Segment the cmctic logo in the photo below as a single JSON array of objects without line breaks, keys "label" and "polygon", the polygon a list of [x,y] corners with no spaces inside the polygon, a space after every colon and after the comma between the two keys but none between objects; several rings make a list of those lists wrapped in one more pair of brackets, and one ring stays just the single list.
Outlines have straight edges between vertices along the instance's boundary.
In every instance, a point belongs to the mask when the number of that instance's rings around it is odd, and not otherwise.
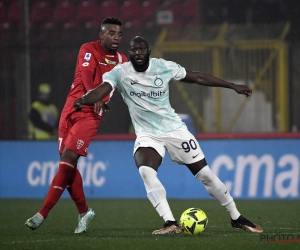
[{"label": "cmctic logo", "polygon": [[221,172],[227,179],[223,180],[227,188],[232,194],[235,197],[245,197],[280,198],[299,198],[300,168],[300,161],[297,155],[291,154],[282,154],[277,160],[273,155],[265,154],[259,157],[253,154],[247,155],[239,155],[235,158],[233,158],[229,155],[223,154],[216,157],[211,164],[211,168],[215,175],[219,176]]},{"label": "cmctic logo", "polygon": [[[82,176],[84,186],[89,187],[91,186],[100,187],[104,185],[106,181],[105,172],[107,168],[106,164],[100,161],[94,161],[93,154],[90,154],[86,157],[81,157],[78,162],[77,167]],[[36,161],[32,161],[29,165],[27,169],[27,180],[30,186],[34,187],[41,186],[49,186],[57,171],[59,162],[49,161],[42,162]]]},{"label": "cmctic logo", "polygon": [[285,242],[299,242],[300,244],[300,234],[259,234],[260,242],[267,243]]}]

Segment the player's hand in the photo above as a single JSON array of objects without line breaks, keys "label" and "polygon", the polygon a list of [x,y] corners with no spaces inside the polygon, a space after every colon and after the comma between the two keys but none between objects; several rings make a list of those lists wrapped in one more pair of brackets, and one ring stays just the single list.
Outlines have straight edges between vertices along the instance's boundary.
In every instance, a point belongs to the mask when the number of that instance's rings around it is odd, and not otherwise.
[{"label": "player's hand", "polygon": [[244,85],[235,85],[234,89],[237,93],[246,95],[248,97],[252,95],[252,90],[246,86]]},{"label": "player's hand", "polygon": [[98,102],[94,104],[94,112],[95,112],[100,115],[102,115],[103,112],[105,112],[109,111],[109,107],[103,102],[102,101],[98,101]]},{"label": "player's hand", "polygon": [[78,99],[74,101],[73,106],[76,111],[80,111],[83,107],[84,103],[83,105],[84,101],[84,98],[82,97],[80,98],[78,98]]}]

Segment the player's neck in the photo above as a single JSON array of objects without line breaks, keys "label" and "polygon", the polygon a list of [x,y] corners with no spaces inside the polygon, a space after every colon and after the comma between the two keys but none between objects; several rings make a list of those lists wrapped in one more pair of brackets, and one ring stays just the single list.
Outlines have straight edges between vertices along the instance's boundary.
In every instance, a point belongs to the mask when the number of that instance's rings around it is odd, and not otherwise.
[{"label": "player's neck", "polygon": [[115,55],[116,53],[116,51],[112,51],[105,49],[101,47],[107,56],[108,55]]},{"label": "player's neck", "polygon": [[100,43],[100,47],[104,52],[105,54],[110,55],[115,55],[116,54],[116,50],[111,50],[102,46],[101,47],[101,43]]},{"label": "player's neck", "polygon": [[148,68],[149,64],[144,67],[139,67],[133,66],[135,70],[135,71],[140,72],[145,72]]},{"label": "player's neck", "polygon": [[136,64],[131,62],[133,67],[135,71],[140,72],[144,72],[148,69],[149,65],[149,61],[147,64],[143,65],[136,65]]}]

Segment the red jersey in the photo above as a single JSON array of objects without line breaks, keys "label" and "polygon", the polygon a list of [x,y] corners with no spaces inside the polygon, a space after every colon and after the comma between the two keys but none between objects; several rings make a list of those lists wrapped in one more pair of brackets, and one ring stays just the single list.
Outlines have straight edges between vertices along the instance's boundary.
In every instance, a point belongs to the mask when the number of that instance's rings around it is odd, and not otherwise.
[{"label": "red jersey", "polygon": [[[102,83],[102,77],[104,73],[108,72],[114,68],[117,64],[127,62],[128,60],[124,54],[117,52],[107,55],[101,47],[100,44],[100,40],[92,42],[83,44],[80,49],[78,54],[75,72],[74,80],[69,91],[66,102],[61,115],[62,117],[67,118],[71,113],[75,111],[73,107],[73,102],[77,99],[84,95],[87,91],[81,78],[81,71],[88,70],[93,72],[93,82],[95,88]],[[82,110],[84,112],[94,112],[94,105],[89,106],[85,106]],[[113,93],[113,91],[107,96],[102,100],[107,103],[110,99]]]}]

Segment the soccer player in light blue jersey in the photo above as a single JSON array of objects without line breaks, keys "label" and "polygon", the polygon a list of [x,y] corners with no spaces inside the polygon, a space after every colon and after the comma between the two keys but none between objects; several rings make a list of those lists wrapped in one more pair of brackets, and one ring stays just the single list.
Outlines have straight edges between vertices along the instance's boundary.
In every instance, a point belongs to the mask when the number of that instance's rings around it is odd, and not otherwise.
[{"label": "soccer player in light blue jersey", "polygon": [[249,232],[260,233],[264,231],[261,227],[242,216],[237,209],[234,201],[224,184],[210,169],[201,148],[196,139],[189,131],[178,115],[171,106],[169,100],[169,81],[173,79],[188,83],[196,83],[203,86],[230,88],[239,93],[250,97],[253,91],[246,86],[233,84],[205,73],[190,71],[173,62],[154,58],[150,58],[151,51],[147,42],[144,38],[136,36],[130,41],[129,50],[130,62],[119,65],[103,76],[103,84],[78,99],[74,103],[74,107],[78,112],[86,105],[91,105],[102,99],[116,87],[121,93],[128,108],[137,137],[135,143],[133,152],[135,161],[145,185],[147,196],[154,207],[165,222],[163,228],[153,231],[152,234],[161,234],[180,233],[184,230],[178,225],[172,213],[166,198],[166,190],[156,175],[167,150],[173,162],[187,166],[193,175],[203,184],[210,195],[217,199],[230,215],[232,227],[242,229]]}]

